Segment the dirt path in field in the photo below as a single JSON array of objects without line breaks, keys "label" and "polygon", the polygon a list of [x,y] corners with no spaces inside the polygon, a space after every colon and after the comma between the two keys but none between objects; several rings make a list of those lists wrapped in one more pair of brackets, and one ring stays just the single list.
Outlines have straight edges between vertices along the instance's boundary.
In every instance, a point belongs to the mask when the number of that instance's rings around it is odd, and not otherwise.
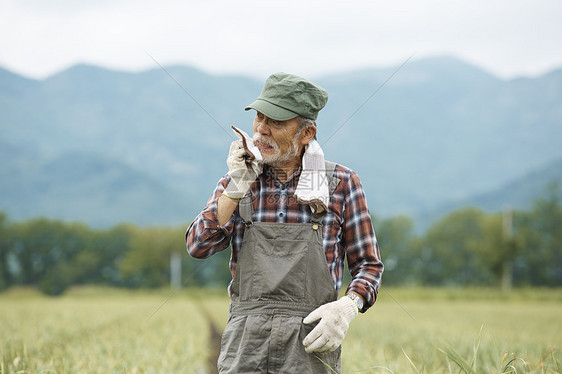
[{"label": "dirt path in field", "polygon": [[207,370],[206,374],[218,374],[217,363],[219,357],[221,345],[222,330],[218,326],[213,319],[205,306],[201,302],[198,305],[200,312],[205,319],[207,323],[209,330],[209,345],[208,347],[209,353],[207,361]]},{"label": "dirt path in field", "polygon": [[209,374],[218,374],[217,366],[217,362],[219,357],[221,345],[221,340],[222,332],[210,317],[208,320],[210,331],[210,352],[208,360]]}]

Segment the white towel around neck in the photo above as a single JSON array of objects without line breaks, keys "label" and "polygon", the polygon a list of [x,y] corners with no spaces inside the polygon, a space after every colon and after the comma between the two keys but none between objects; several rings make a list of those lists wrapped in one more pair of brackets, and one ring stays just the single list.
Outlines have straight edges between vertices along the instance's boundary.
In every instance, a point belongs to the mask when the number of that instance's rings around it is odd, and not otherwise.
[{"label": "white towel around neck", "polygon": [[328,179],[326,175],[324,154],[319,144],[316,140],[312,140],[306,147],[303,157],[302,170],[295,193],[298,201],[310,205],[313,214],[318,214],[327,210],[329,199]]}]

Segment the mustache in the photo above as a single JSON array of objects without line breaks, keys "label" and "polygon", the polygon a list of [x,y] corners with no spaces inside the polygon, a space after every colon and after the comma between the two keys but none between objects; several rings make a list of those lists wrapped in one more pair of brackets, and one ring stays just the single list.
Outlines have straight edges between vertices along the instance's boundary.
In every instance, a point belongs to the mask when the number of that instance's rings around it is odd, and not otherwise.
[{"label": "mustache", "polygon": [[255,133],[253,136],[253,139],[254,143],[258,142],[262,145],[274,148],[275,151],[276,149],[276,152],[279,148],[276,142],[272,140],[270,140],[264,137],[260,134],[259,133]]}]

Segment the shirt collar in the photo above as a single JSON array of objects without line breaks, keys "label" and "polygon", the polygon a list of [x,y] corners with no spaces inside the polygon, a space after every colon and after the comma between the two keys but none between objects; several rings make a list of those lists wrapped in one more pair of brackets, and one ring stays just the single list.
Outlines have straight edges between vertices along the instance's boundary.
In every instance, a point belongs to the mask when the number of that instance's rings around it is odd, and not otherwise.
[{"label": "shirt collar", "polygon": [[286,185],[294,183],[298,183],[298,180],[302,171],[302,165],[297,169],[290,175],[286,182],[284,182],[284,183],[279,180],[275,174],[275,168],[269,165],[264,165],[263,173],[267,179],[270,179],[274,181],[279,184]]}]

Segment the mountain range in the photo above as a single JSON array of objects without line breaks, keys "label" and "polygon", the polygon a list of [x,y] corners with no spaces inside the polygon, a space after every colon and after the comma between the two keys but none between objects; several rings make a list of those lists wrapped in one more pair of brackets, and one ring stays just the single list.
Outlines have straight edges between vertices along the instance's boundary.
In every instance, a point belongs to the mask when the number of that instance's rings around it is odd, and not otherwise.
[{"label": "mountain range", "polygon": [[[138,73],[115,71],[88,65],[78,65],[42,80],[33,80],[0,68],[0,208],[10,219],[19,220],[39,216],[82,221],[97,227],[104,227],[125,221],[143,225],[187,225],[202,208],[218,180],[227,170],[225,161],[230,142],[236,138],[229,127],[233,124],[250,133],[253,114],[242,109],[259,95],[264,81],[249,77],[232,75],[212,75],[187,66],[160,66]],[[411,61],[401,67],[371,68],[309,78],[328,90],[330,99],[318,118],[318,139],[327,158],[350,167],[358,173],[365,188],[371,212],[379,218],[405,214],[427,221],[468,204],[496,211],[507,204],[515,208],[527,208],[544,190],[548,182],[562,180],[562,68],[540,76],[502,79],[454,57],[441,56]]]}]

